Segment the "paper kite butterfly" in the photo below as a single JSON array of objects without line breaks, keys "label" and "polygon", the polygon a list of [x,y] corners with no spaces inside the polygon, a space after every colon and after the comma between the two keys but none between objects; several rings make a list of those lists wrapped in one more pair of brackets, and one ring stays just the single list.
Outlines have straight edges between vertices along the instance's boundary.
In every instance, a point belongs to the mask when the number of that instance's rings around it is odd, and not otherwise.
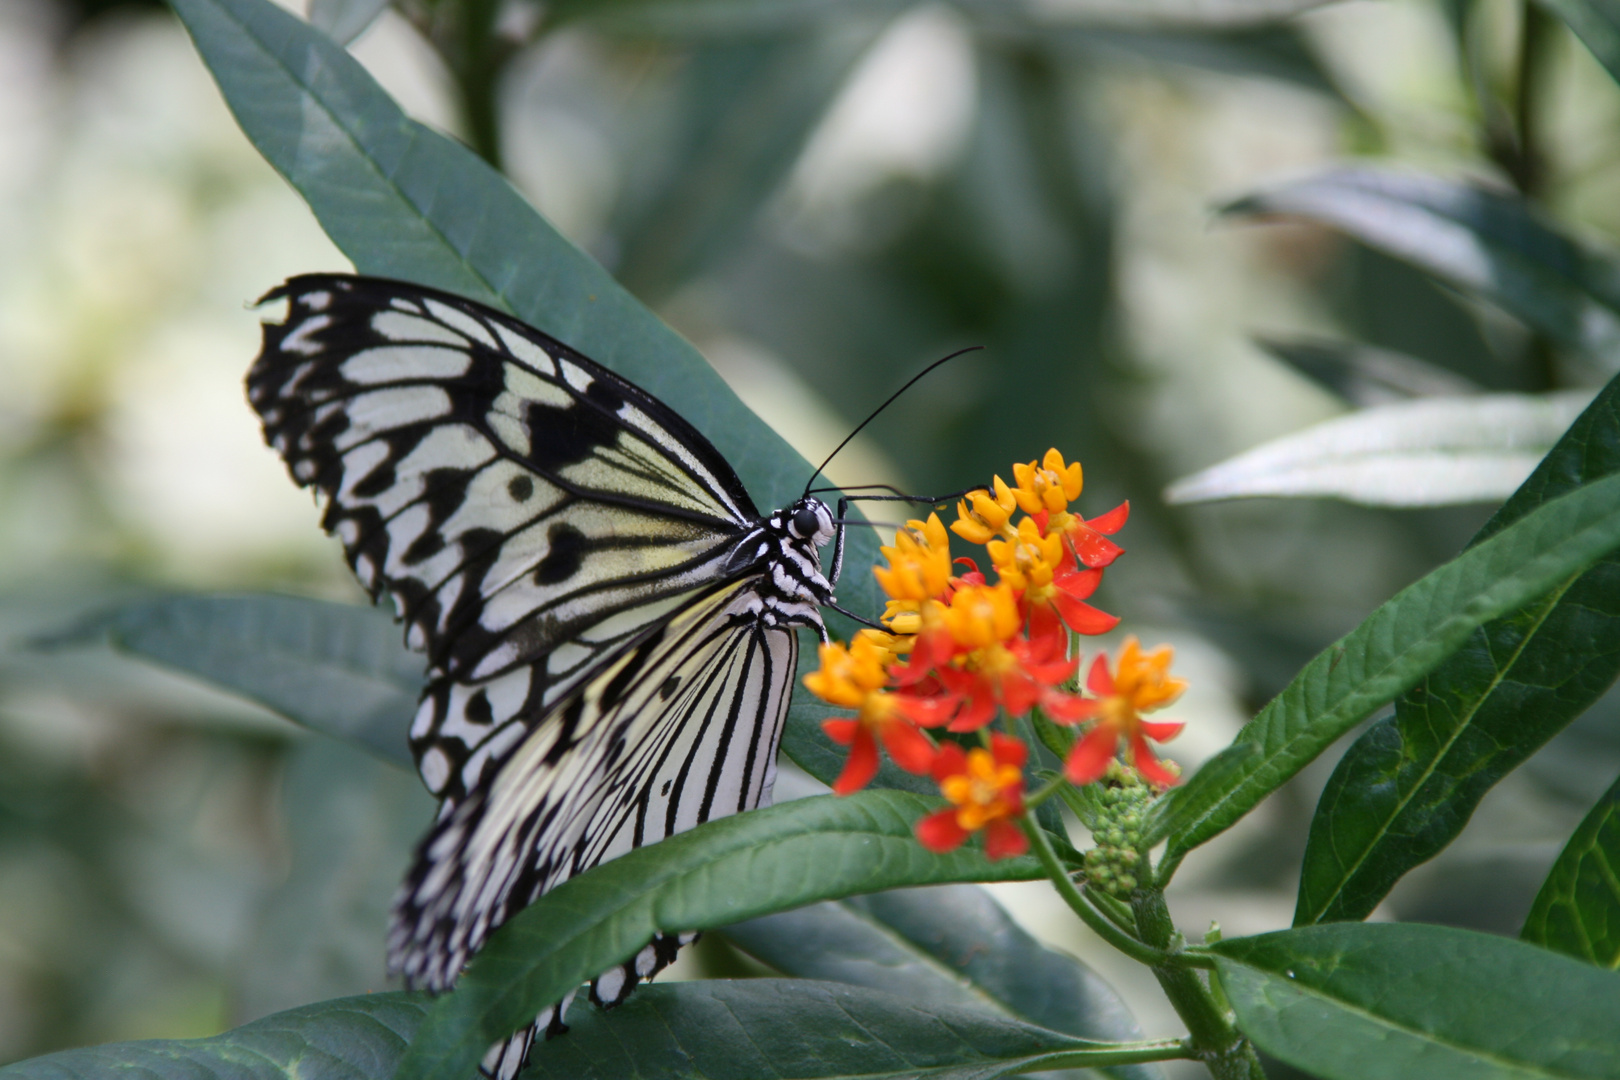
[{"label": "paper kite butterfly", "polygon": [[[628,850],[769,801],[797,656],[797,626],[825,633],[819,608],[832,603],[843,535],[827,505],[809,494],[768,516],[759,514],[732,468],[694,427],[640,388],[520,321],[456,296],[401,282],[340,274],[295,277],[263,298],[288,302],[285,321],[264,324],[262,350],[247,378],[248,398],[297,483],[315,489],[324,504],[323,528],[340,539],[353,572],[374,597],[391,596],[411,647],[428,655],[427,680],[409,737],[422,779],[443,803],[393,904],[388,963],[414,988],[444,991],[498,925],[560,882]],[[670,962],[689,935],[661,937],[590,984],[591,1000],[612,1006]],[[561,1029],[564,1001],[488,1052],[481,1068],[500,1080],[516,1076],[536,1035]],[[838,534],[831,574],[822,573],[819,548]]]}]

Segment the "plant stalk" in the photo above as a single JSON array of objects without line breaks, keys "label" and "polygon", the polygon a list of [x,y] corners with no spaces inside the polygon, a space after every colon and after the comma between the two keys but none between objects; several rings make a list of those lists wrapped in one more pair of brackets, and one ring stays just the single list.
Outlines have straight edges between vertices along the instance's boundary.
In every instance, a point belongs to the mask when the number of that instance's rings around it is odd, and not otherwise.
[{"label": "plant stalk", "polygon": [[1165,963],[1168,958],[1162,950],[1145,944],[1116,925],[1081,893],[1056,855],[1045,833],[1030,816],[1026,815],[1021,819],[1022,828],[1060,895],[1088,927],[1121,952],[1142,963],[1153,966]]},{"label": "plant stalk", "polygon": [[[1264,1073],[1254,1049],[1219,1006],[1198,972],[1184,963],[1162,961],[1153,966],[1153,972],[1172,1005],[1187,1026],[1194,1057],[1205,1064],[1215,1080],[1264,1080]],[[1167,959],[1179,953],[1179,940],[1161,891],[1144,887],[1133,892],[1132,903],[1142,941],[1159,949]]]}]

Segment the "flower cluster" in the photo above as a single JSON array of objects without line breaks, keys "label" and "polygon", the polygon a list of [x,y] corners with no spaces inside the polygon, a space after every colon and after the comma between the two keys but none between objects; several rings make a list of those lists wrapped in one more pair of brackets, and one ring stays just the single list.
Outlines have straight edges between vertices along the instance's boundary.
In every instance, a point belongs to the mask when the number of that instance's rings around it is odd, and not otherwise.
[{"label": "flower cluster", "polygon": [[[1173,784],[1176,775],[1155,757],[1145,741],[1170,739],[1181,725],[1143,721],[1141,714],[1173,702],[1185,684],[1169,675],[1170,649],[1144,653],[1131,637],[1120,650],[1112,672],[1102,654],[1091,665],[1083,694],[1076,684],[1081,659],[1072,643],[1077,635],[1106,634],[1119,620],[1087,602],[1122,549],[1109,538],[1126,523],[1128,503],[1092,520],[1070,510],[1082,489],[1082,468],[1053,449],[1040,461],[1013,465],[1014,486],[995,476],[991,486],[962,498],[949,531],[937,514],[906,523],[873,571],[888,600],[880,629],[863,630],[848,644],[822,645],[818,670],[805,677],[807,688],[828,703],[855,713],[823,722],[828,737],[851,751],[833,790],[844,795],[866,786],[879,769],[880,745],[903,770],[934,776],[950,806],[922,820],[916,832],[924,846],[944,852],[982,830],[990,858],[1022,853],[1027,841],[1015,822],[1026,810],[1024,769],[1029,750],[1018,737],[990,729],[1038,710],[1050,721],[1084,728],[1065,761],[1064,776],[1077,785],[1097,781],[1123,745],[1138,773],[1155,786]],[[989,574],[972,558],[951,559],[949,533],[985,550]],[[930,733],[976,733],[980,746],[970,748]]]}]

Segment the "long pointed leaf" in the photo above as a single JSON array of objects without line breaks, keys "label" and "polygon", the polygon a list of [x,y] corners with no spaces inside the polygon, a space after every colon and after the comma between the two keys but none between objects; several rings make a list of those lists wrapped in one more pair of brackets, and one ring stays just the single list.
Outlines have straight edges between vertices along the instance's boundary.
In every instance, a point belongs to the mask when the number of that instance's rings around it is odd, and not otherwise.
[{"label": "long pointed leaf", "polygon": [[[1478,628],[1454,655],[1396,702],[1395,715],[1375,725],[1351,746],[1329,780],[1313,818],[1302,869],[1294,924],[1364,918],[1407,871],[1437,854],[1459,834],[1486,791],[1586,709],[1620,673],[1620,554],[1609,554],[1584,573],[1524,607]],[[1620,473],[1620,381],[1613,381],[1587,409],[1517,493],[1491,519],[1472,543],[1479,543],[1547,501],[1594,480]]]},{"label": "long pointed leaf", "polygon": [[1620,976],[1523,943],[1454,928],[1408,924],[1334,924],[1229,940],[1215,945],[1220,982],[1237,1014],[1240,1029],[1267,1053],[1325,1080],[1609,1080],[1620,1073]]},{"label": "long pointed leaf", "polygon": [[[910,1001],[986,1009],[1078,1037],[1102,1040],[1136,1040],[1143,1035],[1121,999],[1102,978],[1080,961],[1044,947],[1016,924],[985,890],[966,884],[896,891],[817,904],[727,927],[723,933],[730,941],[777,970],[799,978],[834,980],[897,994]],[[1114,1077],[1148,1080],[1163,1075],[1155,1066],[1129,1065],[1101,1070]]]},{"label": "long pointed leaf", "polygon": [[490,1043],[510,1033],[584,981],[633,956],[655,933],[710,929],[803,904],[886,888],[971,880],[1028,880],[1042,875],[1037,862],[1029,856],[992,863],[972,847],[937,856],[923,849],[911,834],[913,823],[939,802],[900,792],[868,791],[846,798],[829,796],[797,801],[715,821],[605,863],[547,893],[496,932],[464,973],[456,989],[437,1004],[397,1075],[397,1080],[465,1079]]},{"label": "long pointed leaf", "polygon": [[1349,634],[1314,658],[1294,681],[1243,728],[1234,742],[1256,744],[1261,751],[1235,769],[1224,757],[1221,770],[1202,771],[1162,800],[1149,827],[1152,837],[1169,837],[1167,864],[1173,867],[1187,851],[1219,834],[1371,712],[1410,687],[1452,653],[1483,623],[1527,604],[1620,545],[1620,476],[1600,480],[1550,502],[1397,594]]}]

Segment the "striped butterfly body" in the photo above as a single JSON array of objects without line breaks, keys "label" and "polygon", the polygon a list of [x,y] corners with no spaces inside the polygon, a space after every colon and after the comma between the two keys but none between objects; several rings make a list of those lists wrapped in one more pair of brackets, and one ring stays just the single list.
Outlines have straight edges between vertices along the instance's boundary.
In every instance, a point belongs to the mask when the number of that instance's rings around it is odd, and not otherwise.
[{"label": "striped butterfly body", "polygon": [[[428,656],[427,681],[409,737],[423,780],[443,802],[392,907],[388,960],[412,988],[445,990],[497,925],[570,876],[641,845],[769,801],[777,747],[797,660],[796,626],[823,629],[819,608],[833,600],[818,551],[836,532],[827,505],[810,496],[767,516],[759,515],[731,467],[699,432],[651,395],[529,326],[466,299],[405,283],[342,274],[293,277],[262,300],[287,300],[285,321],[265,324],[262,350],[247,378],[248,397],[295,480],[319,493],[324,527],[341,540],[350,566],[373,597],[391,596],[410,646]],[[591,999],[612,1006],[670,962],[691,935],[662,937],[591,984]],[[537,1033],[560,1029],[563,1003],[540,1014],[534,1026],[491,1048],[482,1068],[502,1080],[517,1074]]]}]

